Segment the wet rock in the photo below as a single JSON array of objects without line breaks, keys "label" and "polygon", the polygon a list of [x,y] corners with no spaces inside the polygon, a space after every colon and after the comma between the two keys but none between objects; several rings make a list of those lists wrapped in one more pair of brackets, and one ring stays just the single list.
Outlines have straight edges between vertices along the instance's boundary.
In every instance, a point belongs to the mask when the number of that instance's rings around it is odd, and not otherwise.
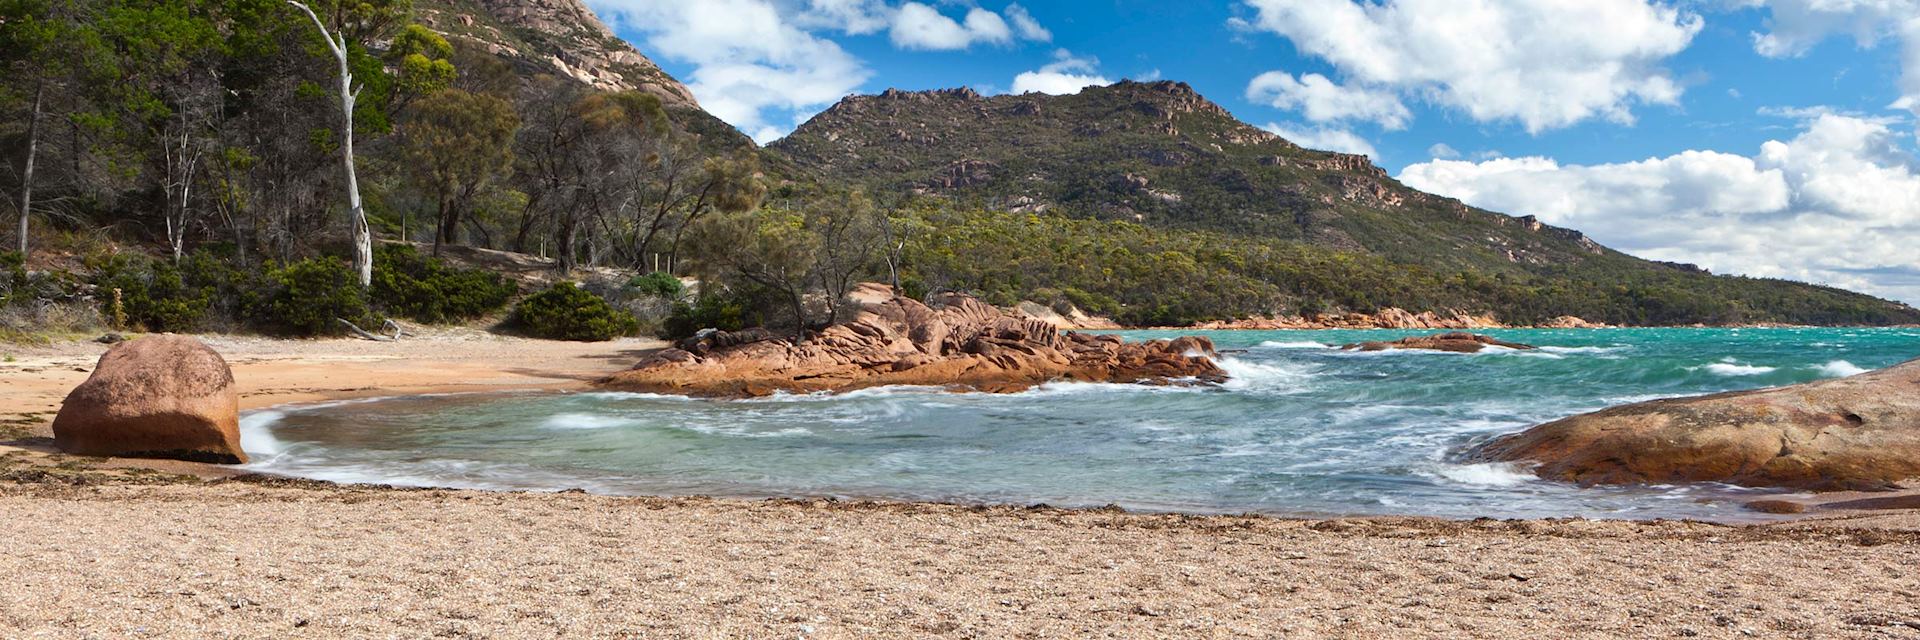
[{"label": "wet rock", "polygon": [[226,464],[244,463],[247,459],[238,439],[238,398],[230,368],[219,354],[194,338],[159,334],[117,344],[102,356],[90,377],[68,394],[52,425],[56,446],[69,453],[85,455],[169,458]]},{"label": "wet rock", "polygon": [[1477,461],[1533,461],[1541,478],[1592,484],[1714,482],[1820,491],[1893,489],[1903,480],[1920,477],[1920,359],[1889,368],[1849,377],[1781,387],[1630,404],[1563,419],[1492,440],[1468,454]]},{"label": "wet rock", "polygon": [[1410,337],[1392,341],[1372,341],[1342,345],[1341,350],[1360,351],[1378,351],[1398,349],[1408,349],[1431,350],[1464,353],[1476,353],[1490,346],[1521,350],[1534,350],[1534,346],[1500,340],[1487,336],[1462,332],[1449,332],[1445,333]]}]

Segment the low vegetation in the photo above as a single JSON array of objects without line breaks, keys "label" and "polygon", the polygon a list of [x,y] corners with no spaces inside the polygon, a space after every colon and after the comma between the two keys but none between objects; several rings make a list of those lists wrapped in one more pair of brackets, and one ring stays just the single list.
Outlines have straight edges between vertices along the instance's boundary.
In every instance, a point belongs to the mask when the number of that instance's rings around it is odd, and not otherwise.
[{"label": "low vegetation", "polygon": [[541,292],[525,298],[514,309],[510,323],[530,336],[549,339],[579,341],[604,341],[618,337],[636,335],[640,329],[639,322],[631,313],[614,307],[604,299],[582,289],[570,282],[560,282]]}]

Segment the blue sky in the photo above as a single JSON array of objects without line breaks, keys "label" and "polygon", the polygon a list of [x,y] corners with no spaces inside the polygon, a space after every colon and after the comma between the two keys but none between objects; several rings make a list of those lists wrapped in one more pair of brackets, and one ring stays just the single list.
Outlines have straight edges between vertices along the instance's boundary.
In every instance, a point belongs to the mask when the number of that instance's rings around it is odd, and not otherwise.
[{"label": "blue sky", "polygon": [[1035,90],[1059,93],[1126,78],[1184,80],[1240,118],[1312,147],[1361,152],[1412,186],[1517,215],[1534,214],[1640,256],[1702,264],[1714,270],[1833,284],[1920,303],[1920,185],[1914,118],[1920,107],[1920,0],[1239,0],[1214,2],[991,0],[587,0],[620,34],[691,87],[704,107],[765,143],[849,93],[970,86],[986,94]]}]

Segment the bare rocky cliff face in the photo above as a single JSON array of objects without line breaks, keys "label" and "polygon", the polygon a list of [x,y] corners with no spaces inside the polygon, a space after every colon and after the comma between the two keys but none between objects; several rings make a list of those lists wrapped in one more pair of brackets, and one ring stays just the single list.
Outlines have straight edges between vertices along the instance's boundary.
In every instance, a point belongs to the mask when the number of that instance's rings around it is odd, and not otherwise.
[{"label": "bare rocky cliff face", "polygon": [[668,107],[700,108],[690,90],[617,35],[581,0],[426,0],[417,5],[417,20],[442,33],[477,41],[497,56],[550,67],[554,72],[603,90],[640,90],[659,96]]}]

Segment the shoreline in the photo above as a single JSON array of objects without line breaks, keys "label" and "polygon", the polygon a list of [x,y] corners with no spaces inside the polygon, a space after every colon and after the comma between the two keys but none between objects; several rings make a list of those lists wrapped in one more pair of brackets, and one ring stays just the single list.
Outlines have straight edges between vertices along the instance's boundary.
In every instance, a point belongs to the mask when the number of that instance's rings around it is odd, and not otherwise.
[{"label": "shoreline", "polygon": [[[576,392],[590,389],[591,382],[628,367],[669,342],[652,339],[622,339],[597,344],[529,339],[463,328],[433,330],[402,341],[380,342],[346,338],[305,340],[211,334],[195,336],[221,352],[235,371],[242,415],[276,408],[359,400],[437,395],[525,392]],[[0,362],[0,386],[26,391],[0,398],[0,473],[22,462],[39,469],[65,467],[123,475],[172,474],[207,480],[257,476],[326,484],[341,489],[445,490],[545,494],[583,491],[579,487],[535,489],[454,487],[442,485],[399,485],[315,480],[234,466],[159,459],[81,457],[64,455],[51,447],[51,420],[66,392],[83,380],[107,344],[71,341],[15,348],[9,362]],[[1873,510],[1830,509],[1827,505],[1864,502],[1888,508],[1920,508],[1920,486],[1910,483],[1899,490],[1883,492],[1832,492],[1788,499],[1806,507],[1802,514],[1753,513],[1753,519],[1688,520],[1734,526],[1754,526],[1868,513]],[[656,495],[595,492],[605,497],[710,500],[820,500],[867,503],[940,505],[961,508],[1054,508],[1047,504],[1017,504],[791,494]],[[1233,513],[1118,509],[1137,515],[1240,516],[1293,520],[1324,518],[1431,518],[1444,521],[1457,519],[1435,516],[1260,512]],[[1116,506],[1060,507],[1072,511],[1104,511]],[[1652,522],[1660,519],[1600,518],[1596,521]],[[12,437],[4,428],[16,424]],[[24,438],[17,431],[26,422]]]},{"label": "shoreline", "polygon": [[[1728,524],[1689,520],[1461,519],[1409,516],[1343,517],[1133,512],[1114,509],[864,500],[634,496],[356,485],[232,472],[217,474],[192,463],[85,459],[0,445],[0,538],[19,542],[1,558],[0,637],[387,637],[391,636],[920,638],[925,637],[1526,637],[1899,637],[1920,628],[1911,594],[1920,593],[1920,510],[1824,511],[1766,523]],[[456,334],[403,343],[206,338],[232,362],[249,412],[286,404],[426,393],[577,389],[655,344],[575,344]],[[58,402],[105,345],[56,344],[0,367],[0,385],[31,391],[0,398],[0,414],[21,415]]]}]

